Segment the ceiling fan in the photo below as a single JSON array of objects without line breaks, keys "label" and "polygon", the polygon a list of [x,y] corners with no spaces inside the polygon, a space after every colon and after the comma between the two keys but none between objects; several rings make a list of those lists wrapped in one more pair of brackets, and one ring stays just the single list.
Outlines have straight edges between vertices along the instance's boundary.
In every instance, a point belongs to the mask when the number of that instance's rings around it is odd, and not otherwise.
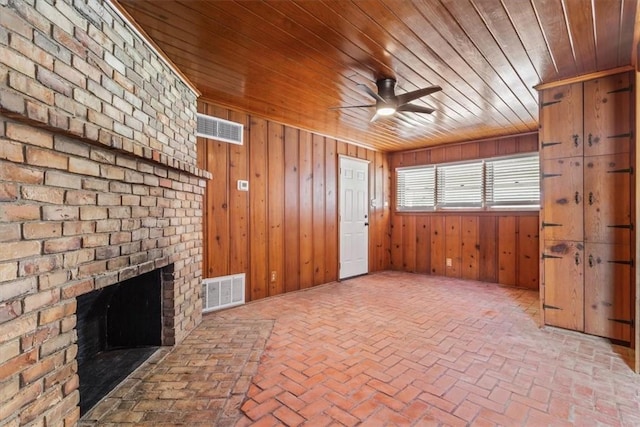
[{"label": "ceiling fan", "polygon": [[432,108],[415,105],[409,103],[412,101],[443,89],[439,86],[433,86],[398,95],[395,95],[394,91],[396,84],[396,80],[392,78],[383,78],[376,81],[378,93],[375,92],[365,84],[358,84],[359,87],[376,100],[376,104],[337,107],[331,109],[362,108],[376,107],[376,112],[371,121],[375,121],[381,117],[391,116],[397,112],[409,112],[430,114],[434,112]]}]

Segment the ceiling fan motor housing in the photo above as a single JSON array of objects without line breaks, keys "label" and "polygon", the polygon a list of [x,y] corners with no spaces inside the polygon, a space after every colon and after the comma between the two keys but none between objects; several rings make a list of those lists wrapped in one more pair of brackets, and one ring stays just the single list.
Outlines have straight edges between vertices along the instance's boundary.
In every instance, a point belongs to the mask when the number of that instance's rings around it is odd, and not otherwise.
[{"label": "ceiling fan motor housing", "polygon": [[[384,105],[395,108],[397,105],[395,94],[396,79],[390,78],[384,78],[376,81],[376,83],[378,90],[378,95],[385,100]],[[379,99],[377,103],[379,105],[382,103]]]}]

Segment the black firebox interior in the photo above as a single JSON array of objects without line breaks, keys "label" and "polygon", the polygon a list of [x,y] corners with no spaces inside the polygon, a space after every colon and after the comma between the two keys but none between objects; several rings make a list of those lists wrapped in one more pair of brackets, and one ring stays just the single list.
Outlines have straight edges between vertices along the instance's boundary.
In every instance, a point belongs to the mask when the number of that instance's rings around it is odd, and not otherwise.
[{"label": "black firebox interior", "polygon": [[134,370],[154,353],[161,344],[162,322],[161,285],[160,270],[155,270],[150,272],[81,296],[77,298],[78,365],[81,415],[89,410]]}]

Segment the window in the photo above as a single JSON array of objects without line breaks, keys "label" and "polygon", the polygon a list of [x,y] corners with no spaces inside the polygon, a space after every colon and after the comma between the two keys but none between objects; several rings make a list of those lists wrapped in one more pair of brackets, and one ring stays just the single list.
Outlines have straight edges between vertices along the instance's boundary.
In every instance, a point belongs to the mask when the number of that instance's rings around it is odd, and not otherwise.
[{"label": "window", "polygon": [[472,163],[450,164],[438,165],[437,170],[437,207],[444,208],[482,207],[483,195],[482,162],[474,162]]},{"label": "window", "polygon": [[414,168],[403,168],[397,170],[397,206],[405,210],[433,210],[435,206],[435,166],[422,166]]},{"label": "window", "polygon": [[453,209],[497,209],[520,208],[539,209],[540,197],[539,158],[538,153],[524,155],[508,156],[474,161],[401,168],[396,168],[397,186],[396,210],[401,211],[427,211]]},{"label": "window", "polygon": [[485,171],[486,189],[486,204],[490,207],[509,207],[528,206],[539,207],[540,195],[539,160],[537,156],[524,156],[490,160],[486,162]]}]

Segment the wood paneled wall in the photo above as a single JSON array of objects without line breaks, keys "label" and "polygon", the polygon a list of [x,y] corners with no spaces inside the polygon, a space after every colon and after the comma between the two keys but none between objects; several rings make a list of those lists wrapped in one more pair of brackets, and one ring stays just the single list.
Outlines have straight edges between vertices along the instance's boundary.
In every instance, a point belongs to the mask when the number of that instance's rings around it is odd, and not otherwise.
[{"label": "wood paneled wall", "polygon": [[[198,138],[198,166],[212,173],[213,177],[207,184],[204,214],[205,235],[203,277],[214,277],[245,272],[247,279],[247,300],[253,300],[334,281],[338,279],[338,159],[340,154],[368,160],[370,164],[370,197],[378,201],[375,208],[370,208],[369,271],[385,270],[389,265],[389,168],[385,154],[217,106],[200,100],[198,112],[245,124],[244,146]],[[249,192],[237,190],[237,180],[249,180]]]},{"label": "wood paneled wall", "polygon": [[[539,281],[539,235],[538,212],[506,212],[399,213],[391,211],[391,246],[390,269],[492,282],[507,285],[538,289]],[[537,133],[492,140],[487,140],[391,154],[389,162],[392,172],[397,167],[457,161],[536,151],[538,147]],[[395,197],[395,181],[392,185],[392,196]],[[446,258],[451,258],[451,266],[446,265]]]}]

